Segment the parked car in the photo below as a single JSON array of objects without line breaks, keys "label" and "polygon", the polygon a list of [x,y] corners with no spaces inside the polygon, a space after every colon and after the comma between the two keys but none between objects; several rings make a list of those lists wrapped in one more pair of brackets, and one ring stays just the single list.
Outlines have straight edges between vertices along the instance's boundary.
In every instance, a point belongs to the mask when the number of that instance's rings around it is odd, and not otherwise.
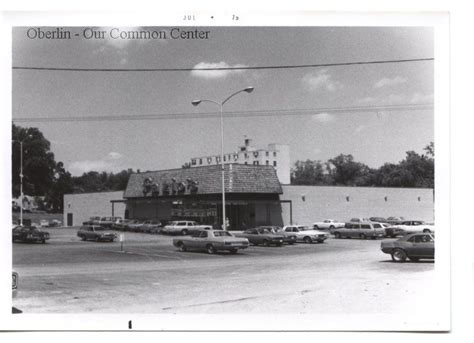
[{"label": "parked car", "polygon": [[144,224],[144,221],[139,220],[135,219],[133,220],[131,220],[128,224],[127,222],[126,229],[127,231],[136,232],[140,231],[141,226]]},{"label": "parked car", "polygon": [[84,242],[86,240],[103,241],[108,241],[113,242],[117,238],[117,234],[109,231],[105,228],[100,226],[90,225],[88,226],[82,226],[77,233],[77,236],[81,238]]},{"label": "parked car", "polygon": [[284,238],[284,243],[291,245],[297,242],[297,238],[295,234],[291,232],[287,232],[283,231],[281,227],[277,226],[260,226],[256,228],[258,229],[263,228],[263,229],[267,229],[271,232],[275,234],[282,235]]},{"label": "parked car", "polygon": [[393,261],[398,262],[403,262],[408,258],[412,261],[417,261],[420,259],[434,259],[435,241],[435,236],[431,233],[415,233],[413,234],[409,234],[394,241],[381,241],[381,251],[391,255]]},{"label": "parked car", "polygon": [[360,217],[355,217],[357,218],[352,218],[351,217],[350,222],[358,222],[356,223],[363,222],[368,222],[372,221],[368,218]]},{"label": "parked car", "polygon": [[370,221],[374,222],[383,223],[381,224],[387,223],[387,219],[383,217],[370,217],[369,219]]},{"label": "parked car", "polygon": [[62,221],[55,219],[53,219],[49,221],[49,225],[47,226],[52,227],[58,227],[62,225]]},{"label": "parked car", "polygon": [[50,226],[50,222],[47,220],[42,219],[41,221],[40,219],[39,225],[42,227],[48,227]]},{"label": "parked car", "polygon": [[429,224],[423,221],[419,220],[407,220],[409,221],[404,221],[399,224],[395,225],[391,225],[385,229],[387,236],[394,237],[407,234],[420,232],[429,233],[434,232],[435,228],[433,224]]},{"label": "parked car", "polygon": [[193,234],[196,232],[203,230],[208,230],[212,229],[212,225],[200,225],[194,221],[173,221],[166,225],[165,225],[161,231],[161,233],[174,235],[177,234],[185,235],[189,234]]},{"label": "parked car", "polygon": [[129,219],[120,219],[116,221],[115,222],[112,227],[112,229],[120,231],[124,231],[126,230],[126,226],[132,221]]},{"label": "parked car", "polygon": [[369,222],[350,222],[346,224],[344,228],[336,229],[332,232],[336,238],[356,238],[365,239],[370,238],[375,239],[378,237],[385,237],[385,230],[381,223]]},{"label": "parked car", "polygon": [[161,228],[161,222],[153,219],[154,220],[146,220],[143,224],[140,229],[140,232],[151,233],[157,233],[159,228],[160,230]]},{"label": "parked car", "polygon": [[193,250],[202,250],[206,251],[210,254],[214,254],[215,252],[223,250],[228,251],[232,254],[237,253],[239,249],[246,249],[249,245],[249,240],[244,238],[240,238],[233,236],[230,232],[223,230],[214,230],[205,230],[197,231],[191,236],[177,238],[173,239],[173,245],[177,247],[182,251]]},{"label": "parked car", "polygon": [[91,218],[87,221],[83,222],[83,225],[93,225],[97,223],[99,221],[101,217],[97,216],[93,216],[95,217],[89,217]]},{"label": "parked car", "polygon": [[267,229],[263,228],[253,228],[245,230],[244,233],[236,234],[236,238],[237,237],[247,238],[250,243],[256,245],[260,245],[267,246],[272,245],[281,246],[284,242],[284,236],[280,234],[276,234]]},{"label": "parked car", "polygon": [[399,224],[405,220],[404,217],[400,217],[392,216],[386,219],[386,223],[391,224]]},{"label": "parked car", "polygon": [[283,227],[282,231],[288,233],[295,234],[298,242],[313,243],[311,242],[323,243],[330,235],[326,232],[321,231],[312,229],[307,226],[299,225],[291,225]]},{"label": "parked car", "polygon": [[15,271],[13,269],[12,274],[12,298],[14,298],[17,296],[19,280],[19,274]]},{"label": "parked car", "polygon": [[122,219],[121,217],[100,217],[100,219],[99,220],[95,220],[93,221],[93,225],[101,226],[105,228],[112,228],[112,227],[117,220]]},{"label": "parked car", "polygon": [[23,242],[39,242],[44,243],[51,238],[48,232],[40,230],[37,226],[16,226],[12,231],[12,242],[18,241]]},{"label": "parked car", "polygon": [[336,228],[344,227],[345,223],[343,222],[339,222],[335,220],[331,219],[327,219],[320,222],[317,222],[313,223],[313,229],[318,230],[332,230]]}]

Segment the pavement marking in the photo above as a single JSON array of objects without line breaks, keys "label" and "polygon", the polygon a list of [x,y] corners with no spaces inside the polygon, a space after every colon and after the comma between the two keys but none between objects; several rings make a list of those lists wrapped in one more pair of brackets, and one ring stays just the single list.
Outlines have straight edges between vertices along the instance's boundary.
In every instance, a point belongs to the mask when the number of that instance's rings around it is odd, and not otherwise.
[{"label": "pavement marking", "polygon": [[182,260],[182,258],[177,256],[172,256],[157,254],[146,254],[134,252],[126,251],[109,251],[109,252],[121,254],[126,254],[142,256],[147,257],[151,257],[149,256],[156,257],[161,257],[173,259]]},{"label": "pavement marking", "polygon": [[245,297],[234,299],[218,301],[205,303],[192,304],[188,305],[169,307],[165,307],[161,309],[165,310],[170,310],[179,308],[196,307],[210,305],[220,304],[238,302],[259,298],[259,296],[252,296],[250,297]]}]

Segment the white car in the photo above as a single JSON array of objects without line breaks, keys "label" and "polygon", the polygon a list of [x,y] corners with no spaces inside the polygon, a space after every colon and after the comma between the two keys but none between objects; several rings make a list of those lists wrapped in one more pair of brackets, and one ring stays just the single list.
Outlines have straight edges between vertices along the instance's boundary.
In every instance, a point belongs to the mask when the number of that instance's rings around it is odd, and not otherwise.
[{"label": "white car", "polygon": [[408,221],[404,221],[397,225],[391,225],[385,229],[387,236],[394,237],[399,235],[403,235],[422,232],[425,233],[435,233],[435,226],[432,224],[426,223],[420,220],[410,220]]},{"label": "white car", "polygon": [[195,233],[197,231],[204,230],[208,230],[212,229],[212,225],[200,225],[193,221],[173,221],[163,227],[160,233],[166,234],[170,234],[172,235],[177,234],[186,235]]},{"label": "white car", "polygon": [[302,242],[309,243],[316,242],[321,243],[329,237],[329,233],[321,231],[312,229],[307,226],[297,225],[290,225],[288,226],[284,226],[281,231],[285,232],[289,232],[293,233],[296,237],[298,242]]},{"label": "white car", "polygon": [[321,222],[317,222],[313,223],[313,229],[318,230],[318,229],[325,230],[332,230],[336,228],[339,228],[344,227],[345,223],[343,222],[339,222],[335,220],[331,219],[326,219]]}]

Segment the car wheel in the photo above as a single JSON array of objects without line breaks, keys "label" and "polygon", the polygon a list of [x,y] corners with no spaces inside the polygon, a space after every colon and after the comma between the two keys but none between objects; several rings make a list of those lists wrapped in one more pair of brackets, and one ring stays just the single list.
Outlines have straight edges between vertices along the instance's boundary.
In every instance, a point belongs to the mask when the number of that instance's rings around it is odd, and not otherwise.
[{"label": "car wheel", "polygon": [[95,238],[96,243],[97,241],[98,243],[100,239],[97,235]]},{"label": "car wheel", "polygon": [[263,240],[263,246],[268,247],[269,245],[269,241],[267,240]]},{"label": "car wheel", "polygon": [[86,240],[86,237],[85,236],[81,236],[81,240],[84,241]]},{"label": "car wheel", "polygon": [[180,242],[181,243],[178,243],[179,250],[182,252],[186,252],[187,250],[187,248],[184,243]]},{"label": "car wheel", "polygon": [[431,230],[429,229],[425,229],[424,228],[423,233],[431,233]]},{"label": "car wheel", "polygon": [[366,235],[364,234],[360,234],[359,237],[361,239],[367,239]]},{"label": "car wheel", "polygon": [[419,260],[419,258],[417,257],[409,257],[410,261],[414,262],[418,262]]},{"label": "car wheel", "polygon": [[396,235],[393,234],[389,236],[392,238],[396,238]]},{"label": "car wheel", "polygon": [[217,251],[216,250],[213,246],[214,245],[210,244],[208,245],[207,246],[207,250],[208,254],[213,254]]},{"label": "car wheel", "polygon": [[276,246],[278,247],[280,247],[284,244],[280,243],[277,243]]},{"label": "car wheel", "polygon": [[318,241],[316,242],[320,244],[324,242],[324,240],[318,240]]},{"label": "car wheel", "polygon": [[340,239],[341,238],[341,234],[339,232],[335,232],[335,234],[334,232],[335,238]]},{"label": "car wheel", "polygon": [[331,230],[335,229],[336,228],[332,225],[328,228]]},{"label": "car wheel", "polygon": [[230,252],[232,254],[236,254],[238,251],[238,249],[231,249]]},{"label": "car wheel", "polygon": [[314,225],[313,228],[313,229],[318,230],[319,228],[319,226],[318,225]]},{"label": "car wheel", "polygon": [[407,256],[405,251],[401,249],[396,249],[392,252],[391,257],[392,255],[392,260],[396,262],[405,262]]},{"label": "car wheel", "polygon": [[44,239],[40,242],[43,244],[47,243],[46,242],[46,240]]},{"label": "car wheel", "polygon": [[312,239],[309,237],[304,237],[304,239],[303,239],[305,243],[309,243],[308,244],[312,243]]},{"label": "car wheel", "polygon": [[182,231],[181,229],[181,234],[183,235],[187,235],[188,234],[188,230],[187,229],[183,229]]}]

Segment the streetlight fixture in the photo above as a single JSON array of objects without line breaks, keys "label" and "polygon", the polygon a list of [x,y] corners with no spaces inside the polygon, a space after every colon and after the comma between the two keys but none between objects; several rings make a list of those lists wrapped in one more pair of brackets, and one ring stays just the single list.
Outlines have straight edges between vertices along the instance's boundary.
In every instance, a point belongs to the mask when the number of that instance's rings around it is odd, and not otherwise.
[{"label": "streetlight fixture", "polygon": [[20,175],[19,173],[20,179],[20,225],[23,226],[23,177],[24,177],[23,172],[23,145],[24,141],[28,138],[32,138],[32,134],[28,134],[26,137],[21,140],[19,140],[20,146]]},{"label": "streetlight fixture", "polygon": [[227,229],[226,225],[225,202],[225,197],[224,166],[224,137],[223,114],[223,107],[226,102],[236,95],[243,92],[250,93],[254,90],[254,87],[247,87],[245,88],[233,93],[222,101],[223,102],[218,102],[213,100],[205,99],[196,100],[192,101],[192,105],[197,106],[204,102],[209,102],[214,104],[220,107],[221,129],[221,154],[222,180],[222,227],[225,231]]}]

